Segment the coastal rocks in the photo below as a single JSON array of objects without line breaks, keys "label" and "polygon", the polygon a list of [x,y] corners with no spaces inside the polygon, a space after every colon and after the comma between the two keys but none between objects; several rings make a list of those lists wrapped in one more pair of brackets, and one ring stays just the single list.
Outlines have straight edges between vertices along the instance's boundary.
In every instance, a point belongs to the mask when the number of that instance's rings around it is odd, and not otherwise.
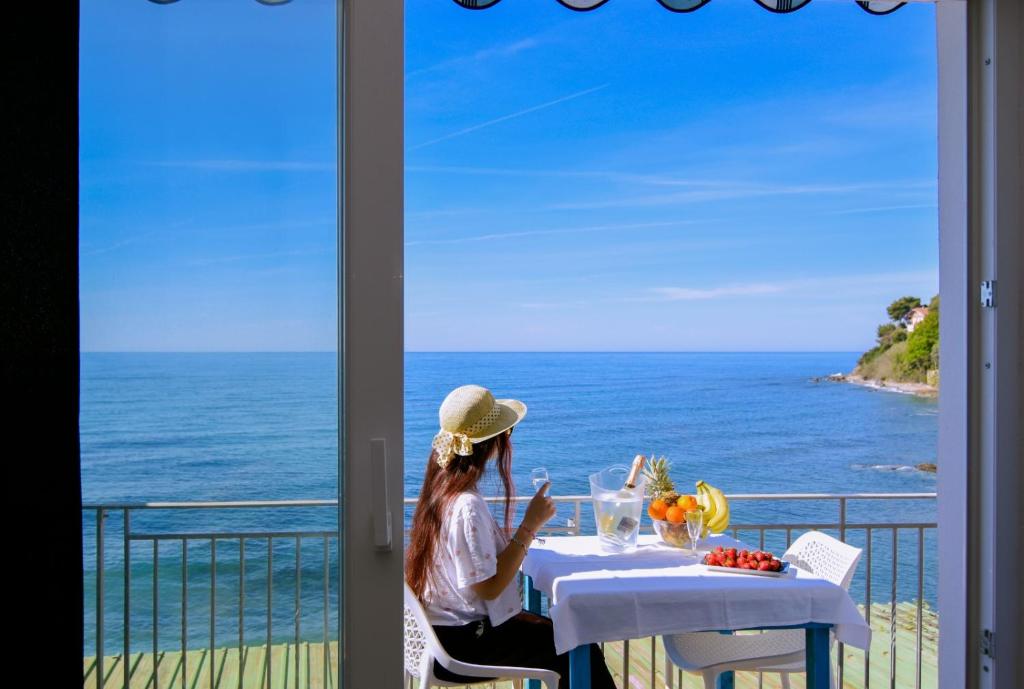
[{"label": "coastal rocks", "polygon": [[821,376],[813,377],[809,380],[814,383],[827,382],[847,382],[847,376],[841,372],[837,372],[826,376]]},{"label": "coastal rocks", "polygon": [[883,472],[913,472],[915,471],[934,474],[938,471],[936,464],[927,462],[910,465],[908,464],[850,464],[851,468],[861,470],[867,470]]},{"label": "coastal rocks", "polygon": [[885,379],[866,378],[855,373],[848,374],[834,373],[824,376],[817,376],[810,379],[812,383],[830,382],[841,383],[849,383],[869,388],[925,397],[936,397],[938,393],[938,386],[926,383],[889,381]]}]

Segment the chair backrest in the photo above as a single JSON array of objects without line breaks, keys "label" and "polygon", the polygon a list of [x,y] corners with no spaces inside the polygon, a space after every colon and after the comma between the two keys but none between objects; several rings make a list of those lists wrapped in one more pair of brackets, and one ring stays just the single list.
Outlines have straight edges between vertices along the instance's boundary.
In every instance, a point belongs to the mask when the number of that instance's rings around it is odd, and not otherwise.
[{"label": "chair backrest", "polygon": [[848,589],[863,550],[847,544],[819,531],[810,531],[803,534],[787,549],[782,559],[802,569]]},{"label": "chair backrest", "polygon": [[445,663],[450,660],[438,639],[430,623],[422,604],[408,584],[404,582],[404,661],[406,672],[415,677],[423,677],[424,663],[436,659]]}]

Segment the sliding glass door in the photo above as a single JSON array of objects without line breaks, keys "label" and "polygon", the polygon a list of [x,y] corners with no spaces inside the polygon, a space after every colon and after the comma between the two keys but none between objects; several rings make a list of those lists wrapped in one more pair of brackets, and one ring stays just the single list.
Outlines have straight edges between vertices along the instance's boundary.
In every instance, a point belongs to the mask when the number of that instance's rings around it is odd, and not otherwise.
[{"label": "sliding glass door", "polygon": [[[80,9],[80,220],[81,414],[85,612],[84,681],[88,687],[335,687],[397,684],[401,675],[401,308],[401,3],[322,0],[185,0],[177,2],[81,0]],[[393,104],[392,120],[373,113]]]}]

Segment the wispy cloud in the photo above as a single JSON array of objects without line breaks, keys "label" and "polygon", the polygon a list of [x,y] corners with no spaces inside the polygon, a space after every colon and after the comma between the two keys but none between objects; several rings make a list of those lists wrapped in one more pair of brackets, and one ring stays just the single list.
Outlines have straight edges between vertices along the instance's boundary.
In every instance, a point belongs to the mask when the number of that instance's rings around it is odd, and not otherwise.
[{"label": "wispy cloud", "polygon": [[536,310],[544,310],[581,307],[590,306],[593,302],[590,300],[580,299],[578,300],[543,302],[524,302],[517,305],[521,308]]},{"label": "wispy cloud", "polygon": [[651,290],[654,294],[668,301],[690,301],[716,299],[726,297],[768,294],[784,291],[785,287],[781,284],[761,283],[755,284],[735,285],[707,288],[669,287],[658,287]]},{"label": "wispy cloud", "polygon": [[478,50],[471,54],[448,59],[423,67],[406,72],[406,79],[416,77],[427,73],[451,70],[467,64],[477,64],[492,59],[513,56],[530,49],[537,47],[542,42],[535,37],[529,37],[522,39]]},{"label": "wispy cloud", "polygon": [[187,261],[187,265],[198,266],[203,266],[250,261],[290,257],[297,257],[328,254],[336,251],[335,246],[318,247],[271,252],[242,254],[194,258]]},{"label": "wispy cloud", "polygon": [[588,210],[612,208],[681,205],[713,201],[774,196],[821,195],[855,193],[877,189],[894,190],[910,188],[920,188],[917,182],[904,183],[896,182],[872,182],[864,182],[829,184],[803,184],[773,185],[741,182],[730,185],[662,194],[625,197],[609,197],[593,200],[552,204],[547,207],[554,210]]},{"label": "wispy cloud", "polygon": [[938,207],[936,203],[929,203],[925,204],[915,204],[854,208],[830,211],[823,214],[836,215],[885,212],[896,210],[925,209],[934,209]]},{"label": "wispy cloud", "polygon": [[895,289],[936,282],[938,274],[938,268],[928,271],[916,271],[823,276],[780,281],[734,284],[710,287],[652,287],[643,295],[625,298],[624,301],[697,301],[742,296],[766,295],[800,291],[829,292],[849,292],[882,286]]},{"label": "wispy cloud", "polygon": [[262,160],[224,159],[200,159],[198,160],[158,161],[146,162],[147,165],[158,167],[183,168],[212,171],[235,172],[265,172],[269,171],[292,172],[328,172],[337,170],[337,163],[333,161]]},{"label": "wispy cloud", "polygon": [[564,103],[590,94],[606,88],[610,84],[604,84],[580,91],[543,103],[474,125],[416,145],[406,149],[410,151],[419,149],[452,139],[507,121],[514,119]]},{"label": "wispy cloud", "polygon": [[429,239],[406,242],[405,246],[456,244],[537,236],[631,230],[639,230],[678,227],[702,223],[717,222],[714,220],[679,220],[659,222],[616,224],[555,228],[475,235],[445,239]]},{"label": "wispy cloud", "polygon": [[162,227],[138,233],[102,246],[83,247],[79,254],[81,258],[91,257],[119,250],[129,246],[173,242],[179,242],[185,237],[207,236],[212,234],[225,235],[245,233],[253,233],[270,230],[292,230],[317,227],[336,227],[336,220],[328,218],[316,220],[290,220],[277,222],[215,225],[195,225],[194,219],[184,222],[171,222]]},{"label": "wispy cloud", "polygon": [[610,170],[560,169],[499,168],[491,167],[427,165],[407,165],[404,171],[414,173],[442,174],[473,176],[501,176],[531,178],[546,177],[606,180],[616,182],[644,184],[659,186],[682,186],[709,187],[727,184],[722,181],[678,176],[672,173],[640,173]]}]

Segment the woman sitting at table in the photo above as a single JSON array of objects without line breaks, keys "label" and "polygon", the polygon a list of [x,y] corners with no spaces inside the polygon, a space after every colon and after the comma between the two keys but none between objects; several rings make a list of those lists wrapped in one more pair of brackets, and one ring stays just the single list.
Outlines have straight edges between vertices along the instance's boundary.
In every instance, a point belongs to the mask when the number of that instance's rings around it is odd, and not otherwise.
[{"label": "woman sitting at table", "polygon": [[[512,447],[510,437],[515,426],[526,415],[526,406],[517,400],[496,400],[488,389],[469,384],[455,389],[444,399],[439,412],[441,429],[435,436],[414,518],[406,558],[406,581],[422,602],[442,646],[453,658],[473,664],[544,668],[560,673],[560,689],[569,688],[569,654],[556,655],[551,619],[524,611],[516,574],[537,532],[555,513],[554,501],[545,494],[550,484],[544,484],[530,501],[518,529],[512,530],[514,488],[511,477]],[[477,489],[489,461],[493,459],[504,490],[504,528],[500,528]],[[590,646],[592,688],[615,689],[599,647]],[[479,682],[483,679],[457,676],[435,663],[435,677],[451,682]]]}]

